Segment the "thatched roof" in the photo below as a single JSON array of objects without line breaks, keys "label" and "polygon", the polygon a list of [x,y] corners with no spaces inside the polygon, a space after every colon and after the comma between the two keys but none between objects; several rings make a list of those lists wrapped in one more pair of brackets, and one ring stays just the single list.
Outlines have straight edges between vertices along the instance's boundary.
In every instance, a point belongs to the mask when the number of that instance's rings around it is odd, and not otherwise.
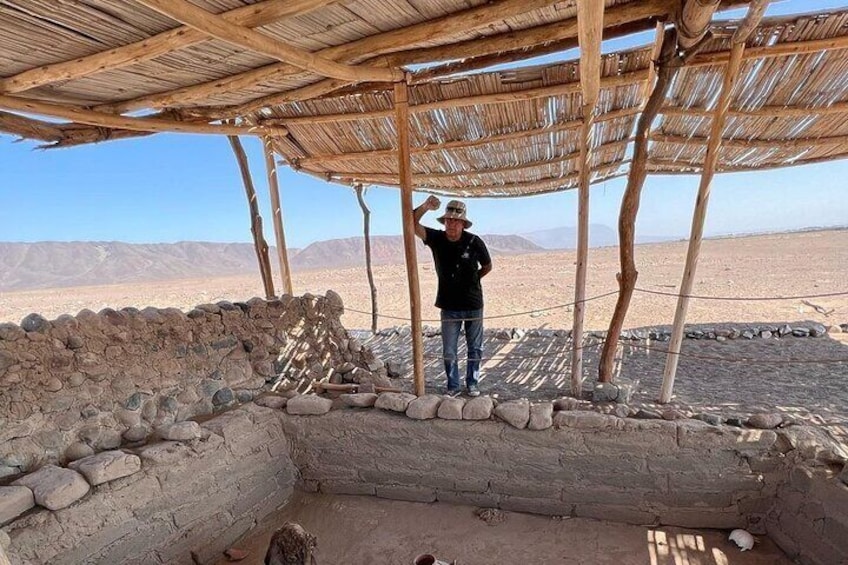
[{"label": "thatched roof", "polygon": [[[335,182],[398,185],[397,139],[392,81],[406,78],[409,83],[413,187],[447,194],[511,196],[576,187],[583,105],[579,61],[468,75],[482,67],[576,47],[578,33],[576,0],[336,0],[193,1],[175,0],[10,0],[0,3],[0,111],[0,130],[62,146],[168,131],[229,134],[251,133],[269,136],[277,152],[295,168]],[[848,154],[848,11],[763,21],[751,37],[724,135],[718,171],[747,170],[839,158]],[[660,173],[694,172],[701,167],[734,22],[713,26],[714,35],[678,74],[653,135],[648,170]],[[591,156],[593,181],[625,175],[635,122],[650,90],[655,44],[603,56]],[[681,0],[605,0],[604,37],[615,37],[655,28],[656,22],[679,20]],[[72,123],[60,124],[32,119],[31,113],[58,117]],[[415,72],[413,65],[430,65]],[[725,0],[722,5],[745,5]],[[179,27],[177,20],[195,27]]]}]

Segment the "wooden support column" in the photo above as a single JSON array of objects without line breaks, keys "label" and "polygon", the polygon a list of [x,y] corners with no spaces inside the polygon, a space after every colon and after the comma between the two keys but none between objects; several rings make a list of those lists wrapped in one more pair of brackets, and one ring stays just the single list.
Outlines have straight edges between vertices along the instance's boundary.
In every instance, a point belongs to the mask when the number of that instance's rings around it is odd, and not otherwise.
[{"label": "wooden support column", "polygon": [[371,300],[371,332],[377,333],[378,316],[377,291],[374,280],[372,265],[370,234],[370,211],[364,199],[364,189],[362,184],[357,184],[354,188],[363,216],[364,245],[367,279],[369,284]]},{"label": "wooden support column", "polygon": [[695,206],[685,267],[674,318],[668,356],[667,356],[659,402],[667,403],[671,400],[682,341],[685,321],[696,272],[706,214],[713,178],[721,149],[722,135],[733,93],[742,64],[746,40],[759,21],[768,3],[767,0],[755,0],[750,6],[748,14],[733,36],[730,58],[725,70],[718,102],[713,115],[709,139]]},{"label": "wooden support column", "polygon": [[293,295],[293,290],[282,216],[278,176],[272,143],[270,137],[264,137],[263,144],[271,205],[278,259],[283,290],[286,294]]},{"label": "wooden support column", "polygon": [[595,109],[599,95],[601,79],[601,47],[603,28],[604,2],[590,0],[578,0],[577,5],[578,38],[580,50],[580,84],[581,88],[583,121],[581,129],[578,166],[579,174],[577,254],[577,266],[575,276],[575,289],[572,337],[572,371],[571,394],[578,397],[582,394],[583,374],[583,332],[585,305],[585,294],[588,256],[590,190],[591,180],[591,167],[594,118]]},{"label": "wooden support column", "polygon": [[681,57],[677,53],[677,31],[672,28],[665,32],[659,59],[657,63],[657,79],[651,94],[637,123],[634,151],[619,218],[619,247],[621,270],[617,275],[619,286],[619,294],[603,348],[599,364],[599,382],[612,382],[615,352],[638,275],[634,258],[635,222],[640,202],[641,190],[647,175],[648,145],[651,124],[665,102],[666,95],[673,79],[682,63]]},{"label": "wooden support column", "polygon": [[267,299],[272,299],[275,295],[271,271],[268,245],[264,238],[262,220],[259,210],[256,194],[252,180],[246,155],[240,141],[237,136],[228,136],[228,139],[235,154],[240,170],[248,201],[251,218],[251,230],[265,292]]},{"label": "wooden support column", "polygon": [[397,82],[394,87],[394,99],[398,137],[398,156],[399,178],[401,190],[401,206],[403,222],[403,235],[410,299],[414,381],[414,391],[417,396],[425,395],[422,325],[421,303],[415,242],[414,223],[412,200],[412,178],[410,154],[408,88],[406,82]]}]

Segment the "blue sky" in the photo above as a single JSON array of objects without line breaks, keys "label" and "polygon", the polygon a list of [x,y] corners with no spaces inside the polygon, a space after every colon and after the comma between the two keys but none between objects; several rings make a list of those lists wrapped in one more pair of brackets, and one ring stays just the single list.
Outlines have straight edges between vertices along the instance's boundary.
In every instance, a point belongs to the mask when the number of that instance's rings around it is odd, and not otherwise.
[{"label": "blue sky", "polygon": [[[12,143],[12,136],[0,135],[0,241],[87,241],[168,242],[191,240],[230,242],[251,241],[249,215],[237,165],[226,138],[194,135],[160,135],[59,150],[37,151],[33,142]],[[848,199],[844,182],[848,175],[848,161],[760,172],[715,176],[705,231],[707,235],[795,229],[848,224]],[[318,240],[362,235],[362,216],[351,188],[325,183],[280,166],[280,180],[287,240],[290,247],[301,247]],[[478,233],[520,233],[576,224],[576,192],[570,192],[516,199],[476,199],[469,202],[469,214]],[[688,236],[698,181],[697,176],[651,176],[645,184],[636,230],[645,235]],[[372,234],[398,234],[401,230],[399,194],[396,189],[371,187],[366,197],[372,210]],[[591,223],[616,227],[625,178],[592,186]],[[254,138],[242,138],[250,159],[269,241],[274,240],[261,146]],[[846,7],[845,1],[792,0],[773,3],[768,15]],[[649,35],[623,41],[609,42],[604,49],[614,50],[650,41]],[[575,58],[575,51],[544,59],[548,61]],[[416,193],[414,202],[421,202],[425,195]]]}]

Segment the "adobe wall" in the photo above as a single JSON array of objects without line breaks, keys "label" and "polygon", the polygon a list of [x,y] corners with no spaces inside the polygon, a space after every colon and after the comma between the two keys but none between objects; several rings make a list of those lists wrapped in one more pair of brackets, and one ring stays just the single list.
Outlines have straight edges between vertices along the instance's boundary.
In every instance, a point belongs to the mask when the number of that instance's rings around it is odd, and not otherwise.
[{"label": "adobe wall", "polygon": [[556,420],[561,424],[544,430],[520,430],[496,421],[461,422],[441,420],[416,421],[379,410],[363,412],[335,411],[321,417],[302,418],[283,416],[284,430],[292,442],[292,459],[300,471],[304,489],[329,493],[373,495],[380,497],[423,502],[443,501],[541,514],[584,517],[638,524],[669,524],[694,527],[763,529],[762,523],[781,478],[783,454],[775,447],[777,434],[770,430],[742,430],[726,427],[717,428],[698,421],[654,421],[628,419],[576,411]]},{"label": "adobe wall", "polygon": [[815,438],[799,429],[797,434],[789,434],[787,439],[792,443],[797,462],[789,468],[784,481],[778,487],[774,503],[766,521],[767,533],[787,554],[797,562],[806,565],[822,565],[848,563],[848,464],[842,465],[842,460],[828,455],[822,458],[820,445]]},{"label": "adobe wall", "polygon": [[294,490],[296,470],[288,454],[288,448],[279,418],[272,411],[255,406],[247,406],[218,416],[203,424],[203,437],[185,442],[157,442],[135,450],[141,461],[141,469],[134,474],[92,487],[88,494],[65,508],[53,511],[38,506],[0,529],[0,537],[8,536],[8,555],[13,565],[45,564],[74,565],[89,563],[136,565],[170,564],[189,565],[214,563],[222,556],[222,552],[269,514],[285,504]]},{"label": "adobe wall", "polygon": [[257,393],[267,390],[278,376],[320,378],[346,364],[385,372],[382,364],[347,335],[339,320],[343,307],[339,296],[329,291],[326,297],[282,297],[271,302],[256,298],[244,303],[204,304],[186,313],[176,309],[106,309],[96,314],[88,310],[49,321],[34,313],[18,324],[0,324],[0,480],[55,462],[61,463],[129,443],[143,441],[160,427],[250,401]]}]

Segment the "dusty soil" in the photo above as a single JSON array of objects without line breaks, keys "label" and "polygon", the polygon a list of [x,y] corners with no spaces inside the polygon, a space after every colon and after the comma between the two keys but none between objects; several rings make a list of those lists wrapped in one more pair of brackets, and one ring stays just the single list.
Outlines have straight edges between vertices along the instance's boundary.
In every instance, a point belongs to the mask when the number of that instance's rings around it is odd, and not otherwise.
[{"label": "dusty soil", "polygon": [[475,515],[475,508],[441,503],[427,504],[385,500],[367,497],[298,494],[285,508],[268,519],[236,546],[250,551],[249,557],[239,563],[246,565],[261,565],[272,531],[288,520],[296,521],[318,538],[317,561],[321,564],[380,565],[411,565],[418,554],[429,553],[448,562],[455,560],[457,565],[565,565],[774,565],[791,563],[768,538],[761,538],[753,551],[742,552],[728,539],[725,531],[658,527],[641,527],[587,519],[560,519],[505,511],[503,521],[489,525]]}]

